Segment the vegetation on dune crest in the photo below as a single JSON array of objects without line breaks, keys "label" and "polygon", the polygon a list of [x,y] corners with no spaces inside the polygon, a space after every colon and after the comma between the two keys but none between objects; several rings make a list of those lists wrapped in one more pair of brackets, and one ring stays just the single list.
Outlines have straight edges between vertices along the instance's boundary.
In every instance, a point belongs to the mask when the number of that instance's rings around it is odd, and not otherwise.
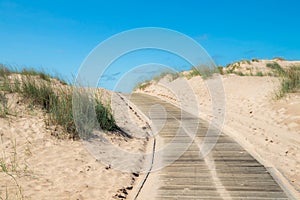
[{"label": "vegetation on dune crest", "polygon": [[273,60],[285,61],[286,59],[282,57],[274,57]]},{"label": "vegetation on dune crest", "polygon": [[[250,73],[243,73],[242,71],[236,70],[241,68],[241,63],[248,64],[252,62],[261,62],[255,58],[250,61],[249,60],[245,60],[235,63],[227,65],[226,68],[220,66],[215,69],[211,69],[207,67],[194,67],[188,72],[180,72],[173,74],[163,73],[153,79],[157,82],[168,75],[172,76],[171,81],[176,79],[179,77],[184,77],[190,79],[196,76],[200,76],[204,79],[211,77],[213,74],[217,73],[222,75],[226,73],[228,74],[232,73],[236,74],[240,76],[257,76],[261,77],[266,75],[271,76],[278,76],[281,80],[281,85],[279,89],[276,94],[277,98],[283,97],[286,93],[297,92],[300,90],[300,65],[294,65],[286,68],[282,68],[277,62],[266,63],[266,67],[272,69],[272,72],[265,73],[261,71],[252,72],[250,69]],[[137,85],[134,89],[139,89],[143,90],[151,85],[152,82],[149,80],[144,82]],[[285,59],[278,57],[273,59],[281,60],[280,61]]]},{"label": "vegetation on dune crest", "polygon": [[157,82],[162,79],[166,77],[167,77],[169,81],[172,81],[180,77],[180,72],[162,72],[162,73],[158,75],[153,77],[153,80]]},{"label": "vegetation on dune crest", "polygon": [[207,66],[200,66],[198,67],[192,67],[191,71],[186,76],[187,79],[189,79],[196,76],[200,76],[204,79],[206,79],[210,78],[215,74],[223,74],[223,68],[221,67],[212,68]]},{"label": "vegetation on dune crest", "polygon": [[279,76],[281,76],[279,77],[284,76],[285,71],[284,70],[277,62],[271,62],[273,63],[268,63],[267,62],[266,67],[270,68],[275,71],[276,74],[275,75]]},{"label": "vegetation on dune crest", "polygon": [[41,77],[41,79],[46,81],[50,81],[51,76],[50,75],[45,73],[46,72],[39,71],[41,72],[34,70],[36,69],[31,68],[27,69],[25,68],[21,70],[20,73],[21,75],[32,76],[39,76],[40,79]]},{"label": "vegetation on dune crest", "polygon": [[162,73],[153,77],[152,80],[146,80],[139,83],[135,86],[133,90],[138,90],[136,89],[143,90],[150,86],[152,81],[155,82],[157,82],[166,77],[167,77],[169,81],[172,81],[178,78],[183,75],[179,72],[162,72]]},{"label": "vegetation on dune crest", "polygon": [[287,93],[294,92],[298,92],[300,88],[300,66],[292,66],[289,68],[284,70],[284,72],[281,77],[282,78],[281,85],[280,89],[277,95],[279,98],[284,96]]},{"label": "vegetation on dune crest", "polygon": [[[20,72],[11,71],[3,65],[0,65],[0,91],[1,89],[0,98],[0,116],[5,116],[8,114],[7,101],[5,94],[10,93],[18,93],[33,106],[39,106],[48,113],[49,118],[48,123],[51,124],[58,125],[63,128],[64,132],[68,133],[68,137],[75,139],[79,137],[79,133],[75,125],[73,113],[73,106],[72,102],[73,96],[73,88],[70,86],[66,86],[63,84],[58,85],[52,83],[52,77],[43,72],[34,71],[33,69],[27,70],[23,70]],[[103,105],[100,100],[95,97],[93,99],[89,99],[90,102],[81,103],[83,106],[90,105],[94,106],[93,110],[96,115],[97,122],[94,123],[92,128],[98,128],[95,126],[100,125],[100,128],[106,131],[111,131],[120,130],[116,124],[109,105]],[[81,117],[86,114],[84,111],[85,107],[75,113],[82,115]],[[15,76],[20,73],[23,76]],[[60,79],[59,82],[66,83]],[[58,137],[62,137],[62,135],[57,135]]]},{"label": "vegetation on dune crest", "polygon": [[146,81],[138,83],[134,88],[133,90],[135,90],[133,91],[140,89],[138,90],[143,90],[150,86],[151,85],[151,81],[147,80]]},{"label": "vegetation on dune crest", "polygon": [[225,67],[219,66],[217,67],[212,69],[212,68],[205,66],[201,66],[199,67],[192,67],[190,71],[186,72],[162,72],[162,73],[158,75],[153,77],[152,80],[146,80],[137,84],[133,89],[134,91],[138,89],[141,90],[143,90],[150,86],[153,83],[158,82],[162,79],[164,78],[168,78],[168,81],[173,81],[179,78],[180,77],[184,77],[188,79],[190,79],[197,76],[201,76],[204,79],[212,78],[213,74],[219,74],[223,75],[224,73],[223,68]]},{"label": "vegetation on dune crest", "polygon": [[[272,69],[273,72],[269,72],[265,74],[261,71],[257,71],[257,72],[253,74],[252,72],[249,74],[244,72],[235,70],[240,68],[240,62],[235,63],[227,65],[228,70],[227,68],[226,72],[228,73],[232,73],[236,74],[240,76],[265,76],[263,75],[274,76],[279,77],[281,80],[280,88],[279,89],[276,93],[276,97],[279,98],[283,97],[285,94],[294,92],[298,92],[300,89],[300,65],[295,65],[284,68],[281,67],[276,61],[269,63],[266,64],[266,67]],[[285,59],[278,57],[277,56],[276,60],[282,61]],[[260,61],[256,59],[252,59],[252,62],[258,62]],[[244,63],[246,62],[245,60]]]},{"label": "vegetation on dune crest", "polygon": [[269,69],[270,68],[275,71],[275,73],[281,80],[281,82],[280,87],[276,94],[277,97],[280,98],[284,96],[285,96],[285,94],[293,92],[298,92],[300,89],[300,65],[295,65],[288,67],[285,69],[280,66],[277,62],[272,62],[274,63],[269,63],[266,65]]}]

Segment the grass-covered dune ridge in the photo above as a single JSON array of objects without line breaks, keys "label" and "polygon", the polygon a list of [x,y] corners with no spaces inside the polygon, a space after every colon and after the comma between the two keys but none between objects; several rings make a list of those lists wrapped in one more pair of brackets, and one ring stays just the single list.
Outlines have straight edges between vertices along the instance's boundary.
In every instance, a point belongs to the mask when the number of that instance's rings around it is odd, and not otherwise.
[{"label": "grass-covered dune ridge", "polygon": [[[67,85],[65,81],[55,78],[44,72],[31,69],[24,69],[19,71],[11,69],[3,65],[0,65],[0,116],[4,117],[8,114],[10,114],[9,107],[6,100],[6,95],[12,93],[16,93],[22,96],[23,100],[28,102],[30,106],[38,106],[47,112],[48,116],[48,120],[47,123],[59,126],[63,129],[66,135],[56,135],[59,137],[79,138],[79,131],[75,125],[73,113],[72,100],[74,88],[71,86]],[[83,102],[80,105],[81,109],[77,110],[77,114],[84,116],[86,115],[86,105],[94,105],[94,109],[96,113],[97,121],[89,125],[90,130],[100,124],[100,128],[106,131],[114,131],[119,129],[115,122],[110,106],[107,102],[101,101],[101,94],[96,94],[94,97],[85,99],[90,102]],[[85,92],[83,89],[81,96],[85,96]]]},{"label": "grass-covered dune ridge", "polygon": [[204,79],[210,78],[215,74],[225,75],[228,74],[234,74],[240,76],[260,76],[258,77],[267,76],[278,77],[281,82],[280,86],[274,95],[278,98],[282,98],[285,94],[299,91],[300,87],[300,61],[288,61],[281,58],[275,58],[272,60],[260,60],[256,59],[248,60],[243,60],[229,64],[225,67],[219,66],[213,69],[204,66],[198,67],[192,67],[190,71],[186,71],[175,73],[162,73],[151,80],[147,80],[138,84],[134,89],[135,91],[140,90],[144,90],[163,79],[166,79],[171,82],[179,78],[185,78],[188,80],[194,77],[200,76]]}]

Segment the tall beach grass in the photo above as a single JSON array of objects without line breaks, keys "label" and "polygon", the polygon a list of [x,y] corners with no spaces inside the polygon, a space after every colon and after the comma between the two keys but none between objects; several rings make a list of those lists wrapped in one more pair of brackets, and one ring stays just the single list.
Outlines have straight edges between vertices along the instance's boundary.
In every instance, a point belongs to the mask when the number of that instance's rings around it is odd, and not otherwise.
[{"label": "tall beach grass", "polygon": [[276,93],[277,98],[281,98],[287,94],[288,93],[299,92],[300,90],[300,65],[293,65],[286,68],[282,68],[277,62],[272,62],[274,63],[268,63],[267,66],[275,71],[275,75],[279,77],[281,80],[280,87]]},{"label": "tall beach grass", "polygon": [[[18,93],[31,105],[38,106],[47,112],[49,117],[49,124],[60,125],[69,138],[78,139],[80,135],[74,121],[72,100],[73,98],[73,87],[65,85],[63,81],[59,80],[60,84],[54,84],[51,76],[43,72],[36,71],[32,69],[25,69],[21,71],[13,71],[3,65],[0,65],[0,89],[1,93],[0,104],[0,115],[7,114],[5,96],[6,93]],[[82,102],[81,105],[93,105],[93,109],[96,114],[96,121],[94,125],[106,131],[120,131],[120,128],[116,124],[111,110],[109,105],[104,105],[100,100],[93,96],[93,99],[89,99],[89,101],[93,101],[93,104]],[[83,115],[85,114],[84,107],[81,111],[77,112]],[[61,135],[56,135],[59,137],[64,137]]]}]

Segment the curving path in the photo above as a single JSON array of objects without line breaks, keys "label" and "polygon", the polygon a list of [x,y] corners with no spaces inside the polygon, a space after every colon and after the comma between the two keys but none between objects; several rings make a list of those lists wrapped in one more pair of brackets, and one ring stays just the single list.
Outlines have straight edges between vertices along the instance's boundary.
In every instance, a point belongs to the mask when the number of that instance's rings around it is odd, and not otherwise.
[{"label": "curving path", "polygon": [[[133,94],[130,99],[152,122],[152,126],[159,130],[159,135],[158,140],[162,140],[166,144],[172,141],[172,145],[167,148],[165,148],[159,159],[154,159],[154,164],[160,160],[160,164],[170,162],[175,159],[175,162],[163,168],[157,172],[158,180],[157,188],[154,197],[158,200],[165,200],[178,199],[182,200],[189,199],[199,199],[215,200],[230,199],[275,200],[283,200],[288,198],[281,188],[263,166],[230,137],[222,133],[218,136],[216,129],[206,139],[207,144],[211,143],[218,139],[216,144],[210,153],[203,158],[199,152],[199,146],[204,139],[209,125],[204,121],[180,110],[180,109],[157,98],[143,94]],[[187,130],[196,130],[196,136],[194,140],[187,134]],[[180,150],[184,150],[182,155],[176,160],[176,156]],[[191,143],[187,150],[183,149],[187,146],[187,143]],[[184,124],[185,128],[181,128]]]}]

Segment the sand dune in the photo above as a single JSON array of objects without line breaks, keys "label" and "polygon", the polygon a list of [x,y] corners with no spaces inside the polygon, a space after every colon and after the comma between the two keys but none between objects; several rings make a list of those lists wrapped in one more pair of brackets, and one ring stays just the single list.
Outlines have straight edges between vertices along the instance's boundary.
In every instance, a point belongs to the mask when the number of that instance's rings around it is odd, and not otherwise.
[{"label": "sand dune", "polygon": [[[1,163],[0,174],[0,197],[11,199],[117,199],[121,199],[135,192],[135,187],[139,182],[139,178],[132,173],[135,171],[121,171],[113,168],[110,163],[112,158],[105,163],[103,158],[109,158],[108,153],[113,154],[114,152],[107,151],[99,157],[94,152],[90,152],[86,144],[79,140],[78,141],[57,139],[54,135],[59,135],[61,130],[54,126],[47,126],[47,114],[38,107],[29,106],[21,97],[16,94],[8,94],[8,102],[10,113],[6,118],[0,118],[0,159]],[[130,152],[135,152],[139,155],[145,151],[146,145],[146,138],[135,138],[129,139],[110,133],[105,134],[107,141],[113,145],[111,146],[120,147]],[[134,121],[128,120],[120,125],[124,128],[126,128],[134,134],[145,132],[143,121],[142,118],[136,125]],[[128,107],[118,107],[128,114]],[[129,159],[124,159],[129,163],[134,163]],[[143,163],[142,157],[140,157],[139,164]],[[135,116],[133,110],[130,115]],[[122,163],[125,167],[127,163]],[[134,166],[139,166],[136,162]]]},{"label": "sand dune", "polygon": [[[299,115],[300,117],[300,93],[289,94],[280,100],[274,99],[274,93],[279,85],[279,79],[275,77],[265,76],[238,76],[234,74],[228,74],[220,77],[224,89],[225,99],[225,110],[216,103],[216,108],[221,114],[225,114],[223,130],[228,133],[233,137],[247,149],[261,159],[264,164],[279,171],[284,179],[292,185],[294,191],[300,192],[300,126]],[[167,78],[163,79],[158,82],[152,82],[152,84],[143,90],[135,91],[153,95],[179,106],[193,114],[198,115],[210,121],[218,117],[212,108],[212,93],[214,89],[214,79],[203,80],[201,77],[197,76],[188,80],[182,77],[170,82]],[[252,71],[260,71],[267,72],[266,63],[274,61],[259,61],[254,64],[242,64],[238,70],[245,72],[251,67]],[[285,66],[300,62],[278,61]],[[215,90],[217,96],[221,96],[222,90]],[[211,87],[211,92],[208,88],[209,84]]]}]

